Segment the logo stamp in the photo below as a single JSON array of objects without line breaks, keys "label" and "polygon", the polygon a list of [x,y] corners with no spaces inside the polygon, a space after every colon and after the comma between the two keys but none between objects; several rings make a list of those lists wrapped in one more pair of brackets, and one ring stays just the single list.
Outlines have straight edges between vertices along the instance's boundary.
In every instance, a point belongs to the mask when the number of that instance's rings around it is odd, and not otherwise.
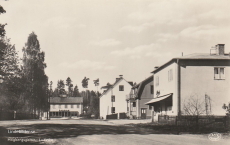
[{"label": "logo stamp", "polygon": [[221,134],[216,132],[212,132],[214,133],[210,133],[208,136],[208,139],[212,141],[219,141],[221,138]]}]

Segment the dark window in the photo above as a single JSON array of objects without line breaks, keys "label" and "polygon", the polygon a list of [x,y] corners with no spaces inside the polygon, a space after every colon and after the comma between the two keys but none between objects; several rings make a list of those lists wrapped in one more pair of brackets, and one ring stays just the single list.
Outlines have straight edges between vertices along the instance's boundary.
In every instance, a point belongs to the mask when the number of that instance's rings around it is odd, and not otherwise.
[{"label": "dark window", "polygon": [[151,87],[150,90],[152,95],[153,93],[153,85],[149,86]]},{"label": "dark window", "polygon": [[119,85],[119,91],[124,91],[124,86],[123,85]]},{"label": "dark window", "polygon": [[111,113],[115,113],[115,107],[111,107]]},{"label": "dark window", "polygon": [[111,98],[111,102],[115,102],[115,95],[112,95]]},{"label": "dark window", "polygon": [[149,110],[153,109],[151,108],[153,107],[149,105]]},{"label": "dark window", "polygon": [[65,105],[65,108],[67,108],[67,105]]},{"label": "dark window", "polygon": [[136,102],[133,102],[133,107],[136,107]]}]

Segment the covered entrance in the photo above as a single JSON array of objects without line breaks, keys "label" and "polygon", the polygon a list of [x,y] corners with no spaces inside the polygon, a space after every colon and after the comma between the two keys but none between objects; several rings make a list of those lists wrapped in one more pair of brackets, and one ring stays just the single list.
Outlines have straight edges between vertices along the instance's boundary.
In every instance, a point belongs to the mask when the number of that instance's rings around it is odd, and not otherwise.
[{"label": "covered entrance", "polygon": [[171,94],[165,94],[167,95],[160,96],[149,101],[150,102],[144,103],[147,105],[153,106],[153,114],[152,112],[153,116],[152,117],[154,121],[158,121],[158,115],[168,115],[172,114],[172,99],[173,93],[169,93]]}]

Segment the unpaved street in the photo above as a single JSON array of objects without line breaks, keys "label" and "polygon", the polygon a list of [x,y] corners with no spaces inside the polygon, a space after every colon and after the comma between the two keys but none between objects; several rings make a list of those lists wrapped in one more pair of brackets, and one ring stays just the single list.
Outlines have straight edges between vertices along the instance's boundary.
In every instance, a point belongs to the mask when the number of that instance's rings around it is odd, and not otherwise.
[{"label": "unpaved street", "polygon": [[[216,144],[220,145],[222,144],[226,144],[230,141],[229,138],[225,138],[218,141],[210,141],[206,135],[189,135],[184,134],[180,135],[174,134],[162,134],[161,132],[150,129],[134,127],[129,125],[124,124],[131,123],[140,123],[140,121],[116,120],[105,121],[99,120],[50,120],[46,121],[34,120],[32,121],[1,121],[0,125],[1,145],[16,144],[47,144],[70,145],[90,145],[111,144],[115,145],[119,144],[134,145],[146,144],[155,145],[185,145],[183,144],[193,145],[202,144],[200,145],[209,144]],[[9,133],[9,130],[23,130],[32,131],[32,133]]]}]

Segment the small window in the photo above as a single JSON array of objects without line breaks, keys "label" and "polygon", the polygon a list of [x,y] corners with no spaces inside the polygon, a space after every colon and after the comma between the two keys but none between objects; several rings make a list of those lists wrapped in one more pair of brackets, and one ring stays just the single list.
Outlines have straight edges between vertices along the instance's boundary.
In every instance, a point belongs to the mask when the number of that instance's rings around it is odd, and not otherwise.
[{"label": "small window", "polygon": [[153,85],[151,85],[150,88],[150,93],[153,94]]},{"label": "small window", "polygon": [[127,107],[127,111],[129,111],[129,107]]},{"label": "small window", "polygon": [[111,107],[111,113],[115,113],[115,107]]},{"label": "small window", "polygon": [[73,108],[73,105],[71,105],[71,108]]},{"label": "small window", "polygon": [[79,104],[77,104],[77,108],[79,108]]},{"label": "small window", "polygon": [[53,105],[53,109],[55,109],[55,105]]},{"label": "small window", "polygon": [[61,109],[61,105],[59,105],[59,109]]},{"label": "small window", "polygon": [[159,86],[159,76],[156,76],[156,86]]},{"label": "small window", "polygon": [[168,80],[169,82],[173,80],[173,73],[171,68],[168,72]]},{"label": "small window", "polygon": [[149,110],[153,109],[151,108],[153,107],[149,105]]},{"label": "small window", "polygon": [[112,95],[111,98],[111,102],[115,102],[115,95]]},{"label": "small window", "polygon": [[216,68],[218,67],[214,68],[214,79],[216,80],[225,79],[225,69],[223,68]]},{"label": "small window", "polygon": [[124,91],[124,85],[119,85],[119,91]]},{"label": "small window", "polygon": [[66,104],[65,107],[66,108],[68,108]]},{"label": "small window", "polygon": [[133,102],[133,107],[136,107],[136,102]]}]

